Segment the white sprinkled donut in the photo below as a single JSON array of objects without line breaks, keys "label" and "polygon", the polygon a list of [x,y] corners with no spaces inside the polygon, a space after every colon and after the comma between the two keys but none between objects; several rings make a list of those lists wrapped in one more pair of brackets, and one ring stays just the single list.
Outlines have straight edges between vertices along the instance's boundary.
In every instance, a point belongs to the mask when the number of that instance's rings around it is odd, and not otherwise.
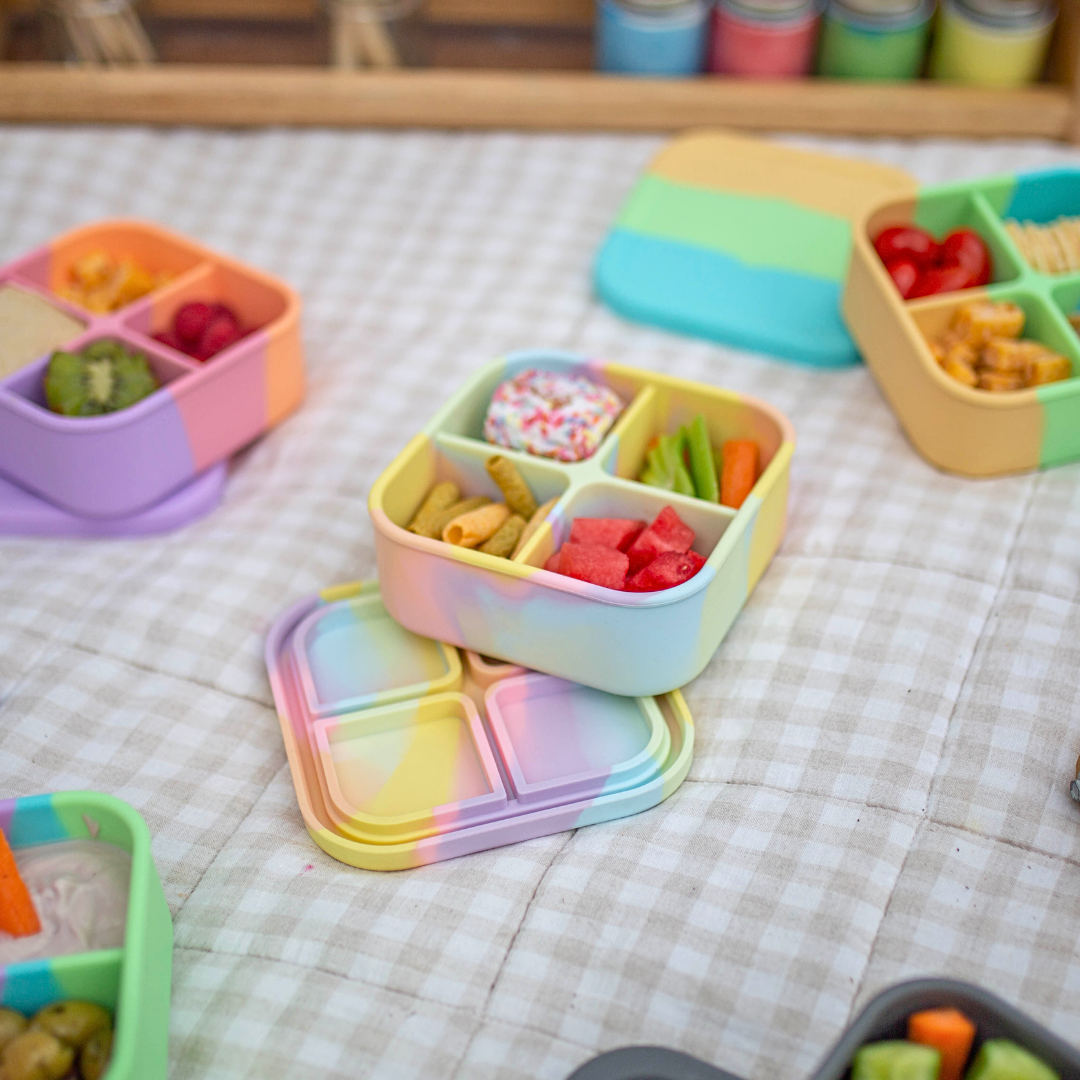
[{"label": "white sprinkled donut", "polygon": [[584,377],[568,376],[557,372],[529,369],[500,384],[494,392],[484,424],[484,438],[496,445],[566,462],[582,461],[595,453],[602,439],[623,409],[623,403],[611,390]]}]

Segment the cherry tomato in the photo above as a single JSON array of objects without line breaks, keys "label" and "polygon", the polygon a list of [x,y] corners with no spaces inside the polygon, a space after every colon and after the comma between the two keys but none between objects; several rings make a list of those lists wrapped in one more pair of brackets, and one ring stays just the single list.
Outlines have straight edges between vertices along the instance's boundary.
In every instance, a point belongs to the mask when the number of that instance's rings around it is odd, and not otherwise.
[{"label": "cherry tomato", "polygon": [[954,230],[947,235],[941,246],[941,262],[943,266],[959,265],[965,267],[971,275],[971,286],[988,284],[992,274],[992,260],[988,247],[979,235],[971,229],[962,228]]},{"label": "cherry tomato", "polygon": [[939,246],[931,234],[915,226],[897,226],[884,229],[874,241],[874,247],[882,261],[886,263],[899,258],[908,258],[921,267],[934,263],[938,256]]},{"label": "cherry tomato", "polygon": [[893,280],[901,296],[905,299],[909,297],[919,275],[919,268],[914,261],[908,258],[898,258],[885,263],[885,268]]},{"label": "cherry tomato", "polygon": [[909,299],[965,289],[972,285],[970,272],[964,266],[955,265],[942,267],[934,267],[921,271],[913,287],[908,294]]}]

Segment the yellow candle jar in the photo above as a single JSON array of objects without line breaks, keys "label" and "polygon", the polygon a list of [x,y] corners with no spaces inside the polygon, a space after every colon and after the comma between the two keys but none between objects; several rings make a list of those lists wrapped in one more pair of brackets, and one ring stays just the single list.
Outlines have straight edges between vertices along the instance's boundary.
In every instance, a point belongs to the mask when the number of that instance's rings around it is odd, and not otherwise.
[{"label": "yellow candle jar", "polygon": [[986,87],[1017,87],[1036,80],[1041,73],[1057,11],[1050,0],[945,0],[941,7],[930,65],[930,76],[941,80]]}]

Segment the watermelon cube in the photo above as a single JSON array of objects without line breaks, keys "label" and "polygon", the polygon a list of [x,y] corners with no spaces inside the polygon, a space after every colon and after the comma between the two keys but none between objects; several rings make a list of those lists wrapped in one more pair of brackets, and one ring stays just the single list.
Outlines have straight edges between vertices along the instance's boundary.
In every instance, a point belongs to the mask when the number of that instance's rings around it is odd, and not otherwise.
[{"label": "watermelon cube", "polygon": [[685,553],[690,549],[695,537],[694,531],[683,523],[671,506],[665,506],[650,525],[639,535],[627,552],[630,560],[630,574],[634,575],[658,556],[666,552]]},{"label": "watermelon cube", "polygon": [[642,520],[611,518],[577,518],[572,523],[568,542],[594,544],[617,549],[624,552],[630,547],[646,526],[646,522]]},{"label": "watermelon cube", "polygon": [[623,590],[629,564],[629,557],[615,549],[598,545],[566,542],[559,551],[559,573],[594,584],[613,589]]},{"label": "watermelon cube", "polygon": [[643,592],[664,590],[683,583],[693,577],[705,563],[705,559],[692,550],[682,553],[666,552],[658,556],[636,574],[629,578],[625,587],[627,591]]},{"label": "watermelon cube", "polygon": [[544,569],[556,573],[560,572],[559,566],[560,562],[560,552],[556,551],[547,559],[544,565]]}]

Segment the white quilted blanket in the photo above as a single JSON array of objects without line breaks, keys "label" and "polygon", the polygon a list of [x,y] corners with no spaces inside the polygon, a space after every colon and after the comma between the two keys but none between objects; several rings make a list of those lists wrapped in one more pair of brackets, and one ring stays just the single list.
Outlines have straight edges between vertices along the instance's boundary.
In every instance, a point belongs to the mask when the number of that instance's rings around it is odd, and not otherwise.
[{"label": "white quilted blanket", "polygon": [[[994,989],[1064,1036],[1080,1042],[1080,810],[1066,795],[1080,736],[1080,466],[982,483],[943,476],[914,455],[866,369],[822,373],[629,325],[600,308],[589,292],[590,259],[624,195],[660,141],[650,137],[493,134],[0,128],[0,259],[6,260],[85,220],[120,214],[152,218],[286,278],[302,292],[311,391],[304,409],[235,462],[223,507],[203,522],[163,539],[95,543],[0,540],[0,796],[89,787],[122,796],[144,813],[176,928],[170,1075],[176,1080],[372,1078],[561,1078],[599,1050],[642,1041],[680,1047],[753,1080],[806,1076],[858,1007],[880,988],[915,973],[949,973]],[[408,872],[378,876],[327,858],[306,835],[295,802],[261,654],[264,631],[282,607],[322,587],[374,573],[366,489],[404,442],[475,366],[507,349],[536,345],[569,347],[758,394],[791,416],[800,439],[793,467],[789,532],[780,553],[705,673],[685,690],[699,738],[689,781],[665,804],[640,816]],[[792,143],[900,164],[928,182],[1079,160],[1077,150],[1047,144],[799,140]]]}]

